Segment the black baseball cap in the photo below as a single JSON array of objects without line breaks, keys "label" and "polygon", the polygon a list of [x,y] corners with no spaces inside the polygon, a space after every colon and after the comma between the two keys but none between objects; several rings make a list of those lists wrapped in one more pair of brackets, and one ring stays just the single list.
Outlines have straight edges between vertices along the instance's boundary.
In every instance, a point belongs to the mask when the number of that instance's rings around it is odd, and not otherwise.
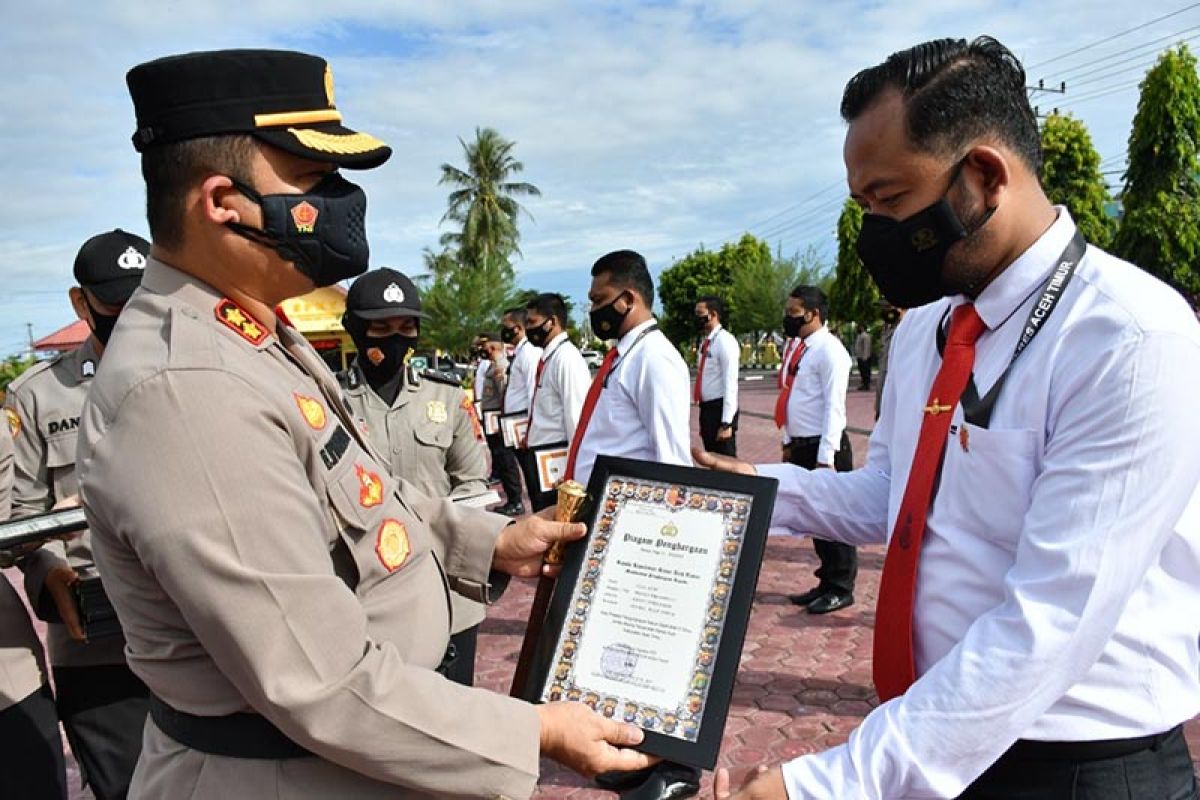
[{"label": "black baseball cap", "polygon": [[297,156],[344,167],[365,169],[381,165],[392,154],[389,146],[369,134],[357,132],[342,124],[342,116],[335,104],[332,70],[323,58],[298,52],[271,50],[222,50],[170,56],[139,65],[127,72],[126,81],[135,107],[137,129],[132,138],[139,153],[160,145],[201,137],[228,134],[247,134]]},{"label": "black baseball cap", "polygon": [[74,277],[79,286],[86,288],[101,302],[110,305],[125,305],[140,283],[150,249],[149,243],[141,237],[120,229],[92,236],[83,244],[74,261]]},{"label": "black baseball cap", "polygon": [[390,268],[380,268],[363,274],[355,280],[348,291],[346,301],[346,311],[362,319],[374,320],[403,316],[428,318],[428,314],[421,311],[421,301],[416,287],[406,275]]}]

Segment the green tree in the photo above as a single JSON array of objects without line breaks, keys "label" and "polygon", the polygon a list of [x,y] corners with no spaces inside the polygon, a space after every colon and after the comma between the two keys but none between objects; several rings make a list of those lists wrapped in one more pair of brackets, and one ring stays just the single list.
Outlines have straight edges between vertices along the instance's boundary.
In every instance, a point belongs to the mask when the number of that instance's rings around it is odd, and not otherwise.
[{"label": "green tree", "polygon": [[667,336],[677,344],[695,339],[696,333],[692,320],[696,298],[708,294],[720,296],[726,301],[728,318],[726,327],[736,334],[748,330],[740,320],[742,304],[732,286],[735,270],[753,265],[758,269],[766,269],[772,262],[770,247],[765,242],[747,233],[737,243],[725,243],[718,251],[709,251],[702,247],[674,263],[660,275],[658,284],[663,313],[659,321]]},{"label": "green tree", "polygon": [[506,259],[495,255],[465,264],[457,253],[447,250],[437,253],[426,249],[424,256],[426,273],[419,277],[423,309],[430,317],[422,326],[421,338],[424,345],[459,354],[467,352],[472,339],[478,332],[496,330],[503,310],[516,304],[515,280],[512,267]]},{"label": "green tree", "polygon": [[38,362],[33,356],[23,357],[12,355],[0,362],[0,399],[7,389],[8,385],[25,371]]},{"label": "green tree", "polygon": [[815,247],[810,246],[803,254],[797,253],[785,258],[780,251],[771,259],[756,259],[740,262],[733,267],[729,295],[735,300],[738,311],[736,319],[737,332],[758,334],[780,329],[785,304],[792,289],[799,285],[817,285],[827,289],[832,277],[828,265],[822,262]]},{"label": "green tree", "polygon": [[1139,101],[1129,140],[1128,165],[1122,199],[1124,211],[1113,245],[1114,252],[1189,294],[1200,292],[1200,147],[1200,79],[1195,58],[1184,44],[1163,54],[1141,83]]},{"label": "green tree", "polygon": [[863,209],[851,199],[847,199],[838,220],[836,229],[838,245],[836,269],[830,293],[830,316],[832,320],[869,324],[878,318],[880,296],[876,285],[857,253],[857,239],[862,226]]},{"label": "green tree", "polygon": [[1041,139],[1044,157],[1042,183],[1047,195],[1052,202],[1066,206],[1081,232],[1088,241],[1100,247],[1108,247],[1116,228],[1116,221],[1104,211],[1111,198],[1100,170],[1101,158],[1094,148],[1089,132],[1083,122],[1072,117],[1055,112],[1046,119],[1041,130]]},{"label": "green tree", "polygon": [[524,165],[513,156],[515,142],[505,139],[492,128],[476,128],[474,141],[468,143],[459,138],[466,162],[465,170],[447,163],[441,165],[442,176],[438,184],[456,187],[449,193],[447,210],[441,220],[459,224],[459,229],[441,235],[440,244],[457,249],[462,256],[461,261],[467,264],[492,260],[497,257],[506,259],[519,251],[518,214],[524,210],[515,198],[519,196],[540,196],[540,190],[530,183],[511,180],[513,176],[524,170]]}]

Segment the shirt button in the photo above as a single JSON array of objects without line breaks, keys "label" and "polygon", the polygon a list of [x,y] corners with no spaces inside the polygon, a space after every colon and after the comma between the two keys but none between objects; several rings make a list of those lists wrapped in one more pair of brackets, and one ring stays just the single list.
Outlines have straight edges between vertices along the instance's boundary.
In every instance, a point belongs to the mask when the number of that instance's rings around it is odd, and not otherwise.
[{"label": "shirt button", "polygon": [[392,452],[396,454],[400,453],[401,449],[399,445],[395,445],[392,449]]}]

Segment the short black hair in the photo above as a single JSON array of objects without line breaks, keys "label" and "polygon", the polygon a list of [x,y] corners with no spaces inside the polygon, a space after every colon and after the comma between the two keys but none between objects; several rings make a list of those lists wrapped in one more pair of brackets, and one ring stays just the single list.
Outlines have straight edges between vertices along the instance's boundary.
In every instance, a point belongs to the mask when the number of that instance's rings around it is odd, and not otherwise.
[{"label": "short black hair", "polygon": [[1042,161],[1041,141],[1036,118],[1028,100],[1025,71],[1016,56],[995,38],[982,36],[971,41],[949,38],[929,41],[896,53],[880,64],[858,72],[845,87],[840,112],[847,124],[854,121],[889,88],[900,90],[904,101],[908,139],[919,149],[944,156],[962,152],[970,141],[991,135],[1017,153],[1036,176],[1040,176]]},{"label": "short black hair", "polygon": [[566,305],[563,296],[557,293],[541,293],[529,300],[526,306],[526,310],[536,312],[544,318],[556,317],[561,326],[566,327],[567,321]]},{"label": "short black hair", "polygon": [[819,287],[811,285],[799,285],[790,292],[790,296],[800,300],[806,310],[818,312],[822,323],[828,322],[828,299],[826,295]]},{"label": "short black hair", "polygon": [[714,295],[703,295],[698,297],[695,304],[703,303],[710,312],[715,312],[723,324],[726,320],[726,305],[724,301],[721,297]]},{"label": "short black hair", "polygon": [[182,244],[186,193],[193,184],[213,174],[227,175],[250,186],[253,155],[257,146],[254,139],[247,135],[219,135],[186,140],[147,149],[141,156],[141,167],[146,186],[146,214],[152,241],[170,249]]},{"label": "short black hair", "polygon": [[524,307],[515,307],[504,310],[502,317],[510,317],[515,322],[522,327],[524,327],[526,322],[526,312]]},{"label": "short black hair", "polygon": [[590,273],[593,278],[605,274],[609,275],[609,281],[615,286],[633,291],[641,297],[648,307],[653,305],[654,286],[645,259],[637,252],[630,250],[618,250],[604,255],[594,263]]}]

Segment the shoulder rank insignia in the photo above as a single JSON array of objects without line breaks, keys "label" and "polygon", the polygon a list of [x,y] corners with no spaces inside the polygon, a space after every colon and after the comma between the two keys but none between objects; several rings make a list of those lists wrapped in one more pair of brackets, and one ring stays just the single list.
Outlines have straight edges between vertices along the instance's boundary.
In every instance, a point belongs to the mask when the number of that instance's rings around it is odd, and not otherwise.
[{"label": "shoulder rank insignia", "polygon": [[426,369],[420,372],[421,377],[431,381],[456,387],[460,387],[460,383],[454,376],[438,370],[430,369]]},{"label": "shoulder rank insignia", "polygon": [[361,506],[368,508],[379,505],[383,500],[383,484],[379,475],[368,470],[357,463],[355,467],[356,474],[360,482],[360,490],[359,501]]},{"label": "shoulder rank insignia", "polygon": [[81,364],[81,377],[88,378],[94,377],[96,373],[96,364],[94,360],[90,359],[86,359]]},{"label": "shoulder rank insignia", "polygon": [[247,312],[231,300],[223,298],[214,309],[217,319],[247,341],[256,346],[262,343],[269,335],[268,331]]},{"label": "shoulder rank insignia", "polygon": [[467,414],[471,422],[474,435],[477,440],[481,442],[485,441],[484,431],[480,421],[476,413],[475,406],[464,393],[460,401],[460,406]]},{"label": "shoulder rank insignia", "polygon": [[404,564],[411,551],[407,530],[403,522],[393,519],[385,519],[381,525],[378,532],[376,547],[377,554],[384,567],[391,573]]},{"label": "shoulder rank insignia", "polygon": [[321,430],[326,426],[327,416],[324,407],[318,400],[295,393],[292,395],[300,411],[308,425],[315,430]]},{"label": "shoulder rank insignia", "polygon": [[448,419],[448,414],[446,406],[444,402],[439,400],[429,401],[426,408],[427,418],[432,422],[439,424],[444,424]]},{"label": "shoulder rank insignia", "polygon": [[10,432],[13,438],[17,437],[21,430],[21,421],[19,416],[16,411],[10,408],[5,408],[4,410],[7,420]]}]

